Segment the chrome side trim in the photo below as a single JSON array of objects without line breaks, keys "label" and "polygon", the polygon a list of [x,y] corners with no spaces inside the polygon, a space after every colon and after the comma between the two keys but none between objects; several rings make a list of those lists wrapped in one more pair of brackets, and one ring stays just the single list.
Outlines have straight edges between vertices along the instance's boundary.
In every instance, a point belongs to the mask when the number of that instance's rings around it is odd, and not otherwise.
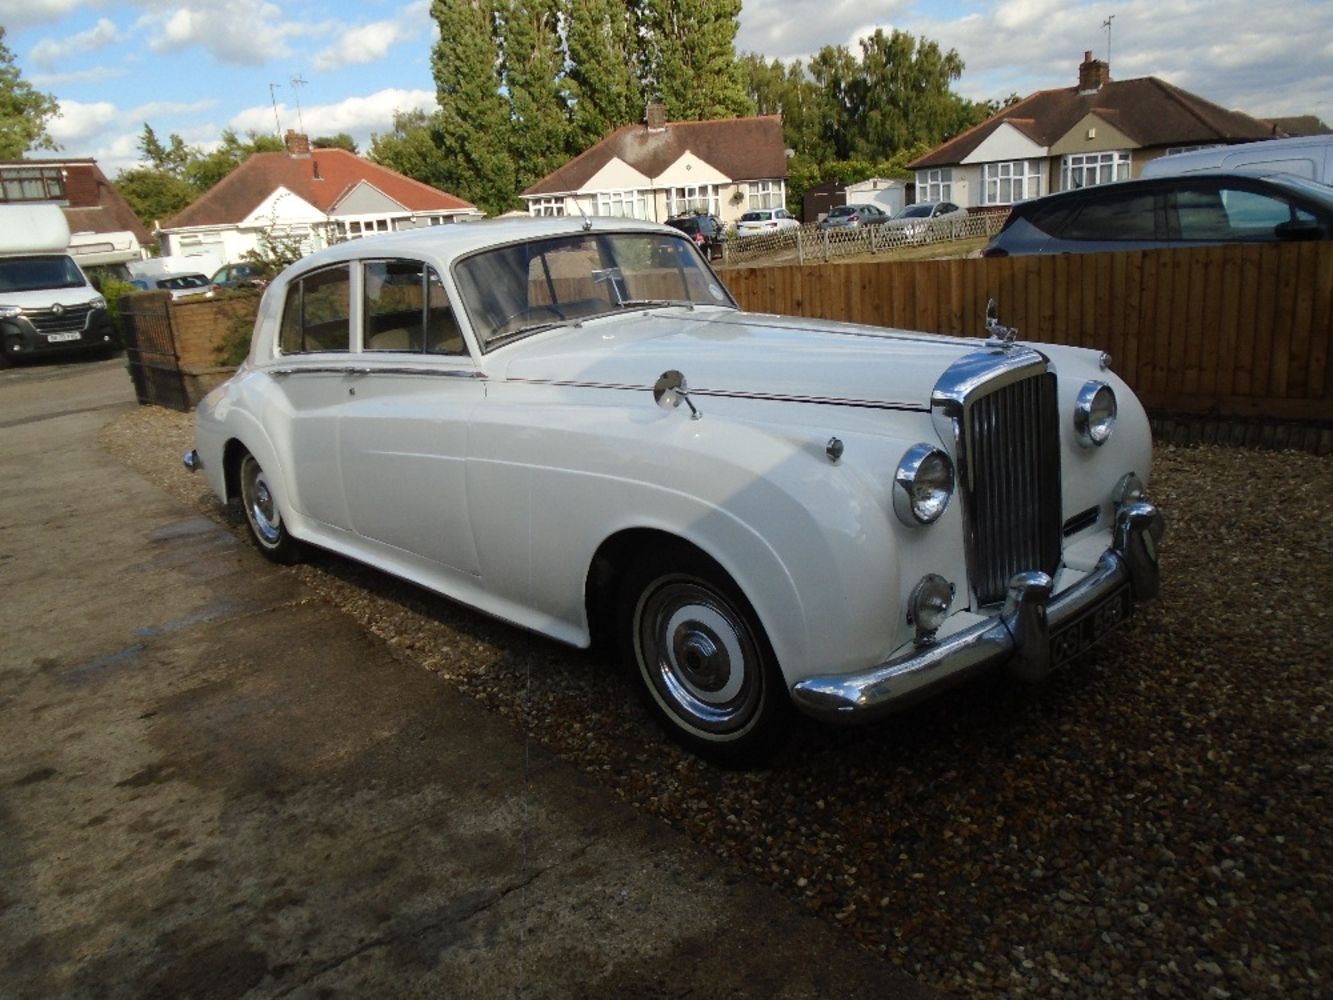
[{"label": "chrome side trim", "polygon": [[[833,397],[806,396],[776,393],[690,388],[690,395],[699,397],[728,398],[841,406],[911,412],[929,412],[929,407],[914,402]],[[519,384],[645,392],[651,392],[654,387],[644,384],[628,384],[588,381],[509,377],[506,381]]]},{"label": "chrome side trim", "polygon": [[263,369],[274,378],[305,374],[327,374],[365,376],[380,374],[407,375],[418,375],[430,377],[471,379],[485,379],[486,375],[477,369],[441,369],[426,367],[398,366],[294,366]]},{"label": "chrome side trim", "polygon": [[871,721],[984,670],[1015,660],[1015,673],[1029,679],[1044,676],[1053,664],[1050,637],[1058,628],[1110,599],[1128,583],[1134,602],[1150,599],[1160,589],[1156,545],[1164,530],[1164,519],[1150,503],[1135,503],[1119,510],[1111,545],[1088,576],[1054,598],[1050,598],[1050,578],[1043,573],[1024,573],[1014,576],[1003,611],[933,645],[914,648],[879,665],[852,674],[815,676],[796,683],[790,693],[800,711],[826,722],[850,724]]}]

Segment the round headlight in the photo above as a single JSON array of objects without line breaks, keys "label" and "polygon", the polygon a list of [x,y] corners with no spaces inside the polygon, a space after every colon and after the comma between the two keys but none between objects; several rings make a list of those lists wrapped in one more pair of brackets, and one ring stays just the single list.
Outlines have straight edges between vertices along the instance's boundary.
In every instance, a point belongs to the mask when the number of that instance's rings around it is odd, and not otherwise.
[{"label": "round headlight", "polygon": [[1117,417],[1117,404],[1114,391],[1106,384],[1096,380],[1087,382],[1079,393],[1074,414],[1075,429],[1080,443],[1086,446],[1101,446],[1111,437]]},{"label": "round headlight", "polygon": [[925,443],[920,443],[909,449],[900,462],[895,474],[893,493],[894,509],[900,520],[909,526],[929,524],[938,519],[945,511],[953,494],[955,481],[953,465],[948,455],[940,449]]}]

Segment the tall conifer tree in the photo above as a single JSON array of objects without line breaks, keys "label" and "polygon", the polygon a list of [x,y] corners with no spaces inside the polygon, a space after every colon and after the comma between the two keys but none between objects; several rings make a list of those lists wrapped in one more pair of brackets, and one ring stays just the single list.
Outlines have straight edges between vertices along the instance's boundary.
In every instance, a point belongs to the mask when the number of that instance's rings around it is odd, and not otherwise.
[{"label": "tall conifer tree", "polygon": [[444,188],[484,208],[488,213],[497,214],[512,208],[517,189],[515,165],[510,146],[510,106],[502,92],[495,6],[490,0],[432,0],[431,12],[441,31],[432,53],[432,67],[440,110],[435,122],[446,173]]},{"label": "tall conifer tree", "polygon": [[572,128],[570,139],[570,153],[577,153],[597,142],[618,127],[642,120],[645,106],[644,93],[639,77],[642,54],[640,48],[637,4],[620,0],[565,0]]},{"label": "tall conifer tree", "polygon": [[516,170],[516,186],[520,190],[549,173],[568,159],[569,109],[564,87],[565,54],[560,32],[558,0],[507,0],[501,9],[501,30],[503,41],[503,77],[510,104],[512,137],[510,145]]},{"label": "tall conifer tree", "polygon": [[668,118],[675,120],[705,120],[740,116],[753,113],[734,47],[742,0],[642,0],[641,14],[646,54],[644,77],[666,106]]}]

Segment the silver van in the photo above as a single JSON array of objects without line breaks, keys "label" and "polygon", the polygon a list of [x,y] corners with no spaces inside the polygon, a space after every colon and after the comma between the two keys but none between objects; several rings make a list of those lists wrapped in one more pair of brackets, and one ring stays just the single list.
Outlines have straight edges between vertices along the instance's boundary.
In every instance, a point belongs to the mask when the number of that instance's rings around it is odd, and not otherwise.
[{"label": "silver van", "polygon": [[1269,140],[1213,147],[1159,157],[1146,162],[1139,177],[1147,178],[1217,170],[1240,170],[1267,174],[1287,173],[1333,186],[1333,135],[1316,136]]}]

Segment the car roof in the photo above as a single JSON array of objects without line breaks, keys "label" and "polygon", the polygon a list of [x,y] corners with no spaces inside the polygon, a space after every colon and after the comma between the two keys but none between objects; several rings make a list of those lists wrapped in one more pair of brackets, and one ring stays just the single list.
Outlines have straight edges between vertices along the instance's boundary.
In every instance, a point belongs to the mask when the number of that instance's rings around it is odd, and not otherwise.
[{"label": "car roof", "polygon": [[1200,180],[1237,181],[1254,185],[1284,188],[1287,192],[1333,208],[1333,187],[1285,173],[1265,171],[1229,170],[1207,170],[1118,181],[1111,183],[1058,192],[1015,204],[1014,211],[1026,210],[1033,206],[1050,206],[1110,192],[1132,192],[1142,190],[1167,190],[1186,185],[1197,184]]},{"label": "car roof", "polygon": [[510,218],[438,225],[391,233],[370,235],[325,248],[303,258],[295,264],[303,271],[325,264],[400,254],[449,260],[480,250],[516,242],[583,232],[656,232],[681,238],[679,230],[652,222],[601,216],[585,217],[512,217]]}]

